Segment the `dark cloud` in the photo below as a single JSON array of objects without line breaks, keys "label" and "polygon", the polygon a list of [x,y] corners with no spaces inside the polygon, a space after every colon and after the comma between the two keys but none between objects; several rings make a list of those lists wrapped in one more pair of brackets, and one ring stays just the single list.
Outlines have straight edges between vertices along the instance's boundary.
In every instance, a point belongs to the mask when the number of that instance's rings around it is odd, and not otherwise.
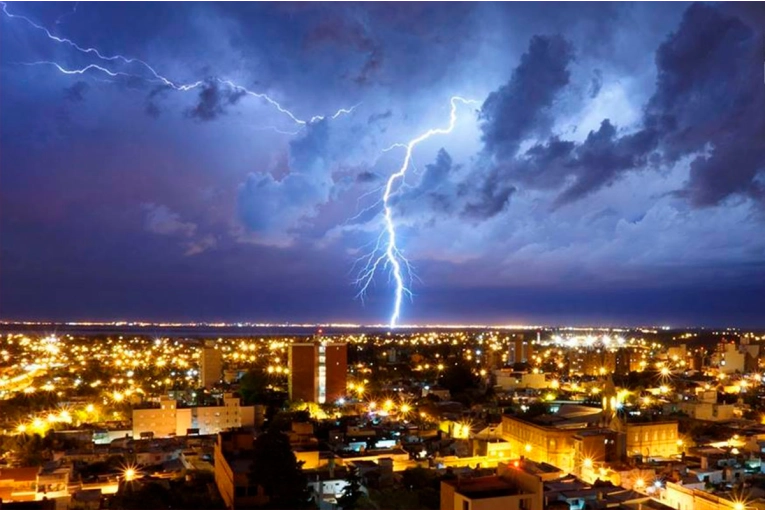
[{"label": "dark cloud", "polygon": [[[538,164],[534,159],[555,159],[571,153],[572,143],[562,148],[558,140],[552,140],[548,151],[537,147],[527,154],[527,161],[522,163],[527,169],[524,173],[518,168],[521,163],[515,158],[519,145],[527,136],[543,134],[549,126],[552,116],[551,108],[557,96],[569,82],[570,77],[569,66],[575,57],[572,45],[561,36],[536,36],[530,40],[528,51],[524,53],[509,82],[488,96],[479,115],[488,162],[480,165],[460,187],[465,204],[461,215],[475,219],[484,219],[492,217],[504,210],[513,194],[517,191],[514,179],[527,173],[527,182],[533,178],[529,169]],[[550,175],[547,169],[539,175]]]},{"label": "dark cloud", "polygon": [[589,91],[589,96],[592,100],[599,94],[603,84],[603,75],[602,70],[598,69],[594,69],[592,73],[592,77],[590,86]]},{"label": "dark cloud", "polygon": [[[619,136],[616,127],[606,118],[597,131],[591,131],[584,142],[580,144],[553,136],[545,143],[535,145],[516,158],[507,160],[494,167],[485,178],[483,198],[489,201],[486,211],[498,211],[499,204],[493,204],[495,200],[504,198],[504,194],[496,194],[496,190],[513,188],[514,182],[527,188],[557,190],[564,187],[552,204],[555,208],[580,199],[604,186],[612,184],[625,172],[644,167],[658,142],[657,134],[651,130],[641,130],[632,134]],[[478,202],[473,208],[481,211]]]},{"label": "dark cloud", "polygon": [[358,173],[355,178],[356,182],[361,183],[367,183],[374,182],[380,179],[380,177],[377,173],[370,171],[366,170]]},{"label": "dark cloud", "polygon": [[389,109],[385,111],[378,113],[374,113],[370,115],[367,121],[367,124],[372,124],[392,117],[392,110]]},{"label": "dark cloud", "polygon": [[[406,321],[423,322],[426,318],[509,323],[508,304],[521,303],[519,321],[528,323],[540,310],[556,308],[552,321],[634,316],[634,322],[658,323],[690,300],[697,304],[684,322],[746,320],[762,322],[763,289],[739,284],[763,281],[762,217],[752,213],[748,197],[763,196],[762,145],[762,6],[744,5],[576,4],[551,10],[534,3],[413,3],[405,4],[190,4],[177,6],[94,3],[82,14],[65,32],[80,44],[143,59],[177,84],[213,77],[204,85],[183,93],[162,85],[138,62],[100,61],[106,68],[141,76],[112,77],[93,69],[82,75],[63,75],[51,66],[16,66],[51,58],[70,68],[100,62],[45,37],[18,19],[3,18],[0,43],[0,107],[1,226],[0,286],[9,297],[1,313],[39,318],[174,318],[378,322],[390,310],[391,288],[383,276],[366,309],[354,302],[348,285],[350,261],[376,240],[381,222],[380,187],[401,164],[402,152],[378,150],[445,124],[450,93],[485,100],[480,91],[497,91],[485,102],[479,126],[461,106],[457,132],[419,145],[404,185],[393,199],[401,249],[414,261],[424,282],[415,284],[415,304],[404,309]],[[243,92],[214,79],[220,76],[273,95],[300,118],[331,114],[338,108],[363,103],[353,114],[303,127],[296,136],[258,129],[277,122],[289,132],[299,129],[265,101],[253,101],[246,118],[235,118]],[[30,3],[22,14],[51,25],[56,14]],[[687,282],[689,291],[668,293],[676,282]],[[563,281],[569,293],[548,299]],[[201,129],[197,122],[214,119],[215,130]],[[487,146],[475,151],[476,128]],[[66,91],[79,80],[91,89]],[[675,189],[691,206],[671,196]],[[619,287],[619,297],[601,290]]]},{"label": "dark cloud", "polygon": [[193,108],[188,111],[188,115],[193,118],[203,121],[211,121],[226,113],[226,107],[236,104],[247,93],[242,89],[223,86],[216,80],[208,80],[202,87],[199,93],[197,103]]},{"label": "dark cloud", "polygon": [[147,102],[145,106],[144,110],[149,117],[157,118],[161,115],[161,111],[158,105],[154,102]]},{"label": "dark cloud", "polygon": [[484,143],[487,151],[499,158],[513,157],[524,137],[542,130],[548,126],[550,119],[550,109],[556,96],[569,82],[570,76],[569,67],[574,55],[572,45],[561,36],[534,36],[530,42],[528,51],[521,57],[521,61],[514,71],[509,82],[496,91],[491,93],[483,104],[480,115]]},{"label": "dark cloud", "polygon": [[209,121],[215,119],[224,113],[224,109],[222,104],[225,100],[222,96],[221,90],[216,82],[209,82],[201,88],[196,106],[188,112],[189,116],[202,121]]},{"label": "dark cloud", "polygon": [[512,196],[518,189],[501,176],[499,169],[495,167],[494,169],[490,170],[486,178],[482,180],[477,180],[478,184],[477,189],[469,189],[472,187],[463,183],[463,193],[468,193],[468,189],[470,195],[462,211],[462,215],[467,218],[481,220],[490,218],[505,210]]},{"label": "dark cloud", "polygon": [[657,89],[647,107],[646,124],[661,132],[665,156],[670,162],[689,154],[703,152],[692,164],[689,183],[680,193],[696,206],[714,206],[733,194],[761,198],[762,186],[759,177],[765,169],[765,89],[763,83],[763,34],[754,30],[739,18],[727,15],[717,6],[694,4],[686,12],[678,30],[667,39],[657,51],[656,60],[658,71]]},{"label": "dark cloud", "polygon": [[563,140],[554,135],[546,143],[536,144],[515,160],[507,162],[499,168],[508,175],[507,177],[524,186],[540,189],[557,189],[563,185],[566,177],[571,170],[570,166],[573,153],[577,146],[575,142]]},{"label": "dark cloud", "polygon": [[172,88],[166,85],[162,85],[154,88],[150,91],[146,98],[144,110],[146,114],[154,118],[158,118],[161,114],[161,109],[159,106],[159,102]]},{"label": "dark cloud", "polygon": [[[688,8],[679,27],[659,48],[656,55],[658,74],[656,90],[646,105],[642,129],[621,136],[608,118],[580,144],[554,137],[529,149],[524,154],[514,155],[519,143],[538,121],[538,115],[548,107],[555,95],[569,81],[566,66],[573,52],[567,43],[534,38],[510,82],[488,98],[482,112],[485,148],[494,158],[494,166],[483,176],[485,189],[491,191],[502,185],[508,188],[515,184],[537,189],[562,189],[553,203],[554,208],[573,202],[615,182],[623,173],[646,167],[660,154],[666,164],[673,164],[683,157],[695,154],[687,187],[677,192],[697,207],[715,205],[734,194],[761,200],[765,195],[765,116],[753,112],[765,112],[765,88],[762,83],[763,37],[738,18],[725,15],[718,7],[695,3]],[[602,72],[595,70],[589,95],[594,98],[602,86]],[[492,195],[487,192],[482,197],[491,201]],[[541,69],[536,69],[536,62],[545,63]]]},{"label": "dark cloud", "polygon": [[449,153],[444,148],[440,149],[434,162],[426,166],[418,183],[393,196],[391,202],[396,210],[405,217],[424,213],[437,216],[442,215],[453,215],[469,219],[487,219],[494,216],[504,210],[516,188],[506,182],[496,169],[485,178],[478,178],[474,172],[472,177],[457,185],[454,176],[461,171],[461,165],[455,165]]},{"label": "dark cloud", "polygon": [[455,170],[451,156],[445,149],[441,148],[438,153],[435,162],[426,166],[419,184],[418,189],[424,192],[430,192],[436,190],[441,186],[448,181],[450,173]]},{"label": "dark cloud", "polygon": [[375,76],[383,66],[384,56],[382,46],[376,46],[369,52],[362,68],[354,79],[354,82],[358,85],[362,86],[371,84],[374,80]]},{"label": "dark cloud", "polygon": [[435,162],[426,165],[418,184],[412,187],[406,188],[393,198],[392,202],[397,210],[404,216],[425,211],[439,213],[451,213],[457,208],[458,192],[456,187],[449,176],[460,168],[454,165],[452,158],[446,150],[442,148],[438,152]]},{"label": "dark cloud", "polygon": [[569,175],[575,176],[575,181],[555,199],[554,206],[558,206],[575,201],[615,181],[621,173],[643,167],[649,154],[656,146],[657,141],[656,134],[650,130],[642,130],[634,134],[618,137],[616,129],[607,118],[602,122],[600,130],[591,132],[583,144],[577,147],[572,156],[561,165],[568,170]]},{"label": "dark cloud", "polygon": [[69,87],[65,88],[65,97],[68,101],[75,102],[79,102],[83,101],[85,97],[85,93],[89,90],[90,87],[87,82],[82,81],[78,81]]},{"label": "dark cloud", "polygon": [[305,38],[304,45],[311,50],[322,45],[331,45],[346,49],[350,49],[362,55],[362,62],[360,67],[357,71],[350,73],[348,77],[356,84],[362,86],[369,85],[383,66],[384,60],[384,50],[382,44],[374,39],[364,24],[355,19],[347,19],[343,16],[335,16],[318,24]]},{"label": "dark cloud", "polygon": [[228,104],[232,105],[237,103],[240,99],[247,95],[247,93],[244,89],[240,88],[236,88],[236,89],[228,91],[226,96]]}]

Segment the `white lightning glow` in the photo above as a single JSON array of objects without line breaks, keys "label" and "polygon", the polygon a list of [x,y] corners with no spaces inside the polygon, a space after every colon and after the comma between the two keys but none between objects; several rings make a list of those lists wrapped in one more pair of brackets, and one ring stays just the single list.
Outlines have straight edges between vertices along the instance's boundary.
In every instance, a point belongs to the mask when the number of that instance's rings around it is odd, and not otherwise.
[{"label": "white lightning glow", "polygon": [[[156,82],[178,91],[184,92],[196,89],[206,84],[208,80],[199,80],[189,83],[182,83],[174,81],[161,74],[144,60],[120,55],[106,55],[96,48],[92,47],[83,47],[70,39],[55,35],[45,27],[35,22],[26,16],[10,13],[5,2],[0,2],[4,14],[10,19],[15,19],[23,21],[37,30],[45,34],[47,38],[59,44],[64,44],[84,54],[95,57],[104,62],[120,62],[126,65],[138,66],[151,74],[150,78],[141,75],[121,72],[102,65],[90,64],[84,67],[72,69],[51,61],[24,63],[31,66],[40,65],[52,66],[62,73],[69,75],[81,75],[91,71],[103,73],[113,77],[130,77],[139,78],[149,82]],[[331,115],[314,115],[309,120],[301,119],[274,99],[266,94],[250,90],[228,79],[216,78],[213,80],[233,90],[264,101],[286,116],[301,128],[309,124],[323,120],[327,118],[334,119],[342,115],[351,114],[359,105],[355,105],[350,108],[341,108]],[[272,128],[276,131],[285,134],[297,134],[292,132],[282,131]]]},{"label": "white lightning glow", "polygon": [[395,184],[399,181],[403,182],[408,169],[412,164],[412,155],[416,146],[434,136],[450,134],[454,129],[457,121],[457,109],[459,104],[477,104],[477,101],[463,98],[459,96],[453,96],[450,100],[450,115],[447,127],[430,129],[407,143],[397,143],[383,151],[387,152],[395,148],[405,148],[405,154],[401,167],[388,178],[381,201],[383,206],[384,228],[377,239],[374,249],[362,259],[363,267],[356,281],[360,288],[359,297],[364,296],[373,280],[381,264],[385,268],[390,270],[390,276],[394,284],[394,300],[393,309],[389,322],[391,328],[396,327],[400,318],[402,301],[405,295],[411,296],[411,292],[405,280],[411,280],[413,274],[408,260],[404,257],[399,248],[397,242],[396,228],[390,199],[400,187],[394,189]]},{"label": "white lightning glow", "polygon": [[[348,108],[341,108],[330,115],[314,115],[307,119],[301,118],[269,95],[251,90],[229,79],[214,78],[183,83],[172,80],[157,71],[152,65],[141,59],[119,55],[107,55],[94,47],[84,47],[70,39],[53,34],[50,30],[27,17],[9,12],[5,2],[0,2],[4,14],[9,19],[23,21],[56,43],[65,45],[85,55],[99,60],[101,65],[92,63],[83,67],[73,68],[51,61],[24,63],[29,66],[49,66],[66,75],[83,75],[87,73],[101,73],[113,78],[136,78],[151,83],[156,83],[179,92],[188,92],[215,82],[236,92],[260,99],[288,118],[297,127],[295,131],[285,131],[272,126],[266,127],[279,133],[294,135],[310,124],[351,114],[359,105]],[[381,265],[390,271],[390,277],[394,284],[394,304],[389,324],[392,328],[398,325],[404,295],[412,296],[407,283],[414,277],[411,266],[398,247],[396,227],[390,198],[404,186],[404,178],[409,168],[413,166],[412,155],[416,146],[434,136],[450,134],[454,129],[457,121],[458,104],[477,104],[477,101],[455,96],[450,99],[450,113],[448,126],[441,128],[433,128],[406,143],[397,143],[384,150],[405,149],[405,154],[401,167],[388,178],[386,185],[374,191],[383,191],[382,198],[357,216],[383,204],[384,227],[377,238],[371,253],[361,259],[363,267],[356,281],[360,288],[359,296],[363,297]],[[122,69],[128,69],[135,72],[126,72]],[[114,68],[115,64],[124,67]]]}]

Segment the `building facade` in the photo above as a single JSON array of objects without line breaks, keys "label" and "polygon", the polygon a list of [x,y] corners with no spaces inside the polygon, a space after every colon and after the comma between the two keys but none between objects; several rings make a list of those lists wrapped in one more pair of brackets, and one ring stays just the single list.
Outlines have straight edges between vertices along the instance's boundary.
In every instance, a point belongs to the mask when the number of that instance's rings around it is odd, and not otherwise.
[{"label": "building facade", "polygon": [[730,493],[720,494],[713,494],[707,491],[696,488],[690,488],[676,483],[668,482],[666,485],[666,490],[663,495],[662,502],[677,510],[738,510],[756,508],[755,506],[749,506],[745,504],[744,500],[735,499]]},{"label": "building facade", "polygon": [[579,431],[562,429],[537,424],[512,416],[505,415],[502,419],[501,436],[508,444],[510,458],[517,458],[524,457],[536,462],[552,464],[567,472],[572,472],[574,468],[574,445],[573,436]]},{"label": "building facade", "polygon": [[159,407],[133,410],[133,437],[139,437],[143,434],[155,437],[184,436],[193,433],[204,435],[209,435],[233,428],[254,426],[255,418],[255,410],[253,406],[241,406],[239,399],[230,394],[224,394],[222,405],[218,406],[198,407],[185,407],[179,408],[175,400],[161,400]]},{"label": "building facade", "polygon": [[626,423],[624,427],[624,431],[626,435],[626,447],[627,455],[631,457],[637,455],[641,455],[645,457],[671,457],[679,454],[679,447],[678,422],[674,421],[662,421],[664,422]]},{"label": "building facade", "polygon": [[321,341],[307,343],[295,343],[290,346],[289,355],[289,400],[320,403],[333,402],[343,397],[347,391],[347,344]]},{"label": "building facade", "polygon": [[513,482],[498,476],[487,476],[489,477],[471,478],[441,481],[440,510],[542,510],[542,505],[537,503],[537,499],[534,494],[526,492]]},{"label": "building facade", "polygon": [[221,378],[223,374],[223,369],[222,352],[214,347],[213,342],[206,342],[200,354],[200,386],[208,389],[212,388]]}]

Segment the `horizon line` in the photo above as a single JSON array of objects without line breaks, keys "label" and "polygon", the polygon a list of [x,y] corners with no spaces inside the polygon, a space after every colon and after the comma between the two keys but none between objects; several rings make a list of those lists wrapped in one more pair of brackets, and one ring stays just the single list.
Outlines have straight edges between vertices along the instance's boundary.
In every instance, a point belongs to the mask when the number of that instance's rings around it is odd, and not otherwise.
[{"label": "horizon line", "polygon": [[82,327],[107,326],[116,327],[124,326],[141,328],[152,327],[166,328],[183,327],[235,328],[293,328],[310,329],[314,328],[398,330],[417,329],[484,329],[529,330],[551,329],[577,331],[595,330],[610,331],[648,330],[653,332],[691,329],[716,331],[721,330],[734,331],[746,329],[763,329],[756,327],[722,326],[717,327],[701,326],[672,326],[668,325],[614,326],[593,325],[581,326],[542,324],[507,324],[447,323],[443,324],[431,323],[400,324],[393,327],[385,323],[319,322],[315,323],[305,322],[267,322],[245,321],[163,321],[129,320],[124,319],[88,321],[32,320],[0,319],[0,326],[59,326]]}]

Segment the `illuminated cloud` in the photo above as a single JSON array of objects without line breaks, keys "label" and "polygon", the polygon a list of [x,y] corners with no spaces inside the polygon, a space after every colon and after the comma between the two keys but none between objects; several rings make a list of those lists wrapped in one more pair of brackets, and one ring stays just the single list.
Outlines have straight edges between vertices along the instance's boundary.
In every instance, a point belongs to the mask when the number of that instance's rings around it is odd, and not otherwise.
[{"label": "illuminated cloud", "polygon": [[[353,299],[352,262],[376,239],[381,222],[380,187],[401,164],[401,151],[386,149],[446,121],[449,97],[458,94],[478,100],[477,112],[465,110],[454,133],[418,146],[404,187],[390,199],[400,230],[400,246],[420,277],[413,287],[414,302],[403,309],[406,320],[497,320],[541,317],[554,322],[563,315],[631,321],[682,318],[689,321],[762,323],[765,248],[761,237],[765,199],[765,115],[765,88],[762,83],[763,14],[747,4],[571,4],[552,11],[534,4],[252,5],[81,4],[77,10],[9,3],[9,10],[104,54],[136,55],[177,84],[202,83],[182,93],[137,62],[105,61],[54,40],[27,22],[3,15],[0,21],[0,164],[2,168],[0,294],[15,296],[4,304],[3,314],[70,317],[69,301],[109,317],[130,309],[135,315],[283,319],[386,320],[391,289],[382,277],[364,305]],[[52,60],[78,70],[90,64],[116,65],[117,77],[99,71],[69,75],[47,65],[19,65]],[[305,124],[297,122],[262,99],[248,97],[218,80],[230,80],[273,97]],[[306,120],[356,105],[354,112],[334,120]],[[107,298],[95,298],[101,288],[120,289]],[[148,288],[159,302],[143,305]]]}]

